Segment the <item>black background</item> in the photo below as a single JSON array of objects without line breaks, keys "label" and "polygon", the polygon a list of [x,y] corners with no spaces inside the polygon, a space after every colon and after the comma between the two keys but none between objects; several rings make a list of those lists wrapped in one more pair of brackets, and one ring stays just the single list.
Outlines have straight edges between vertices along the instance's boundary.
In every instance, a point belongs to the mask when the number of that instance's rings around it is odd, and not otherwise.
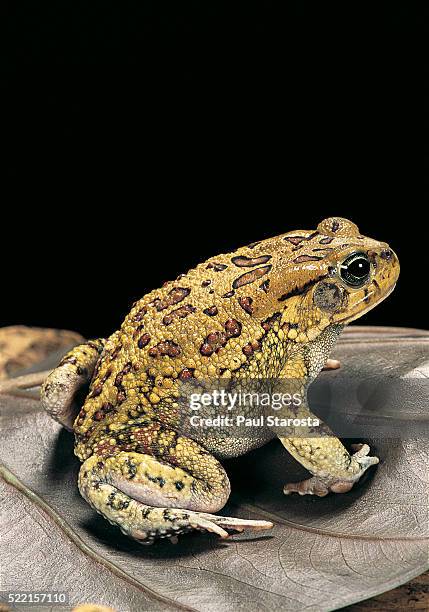
[{"label": "black background", "polygon": [[2,3],[1,17],[4,50],[0,93],[5,104],[3,135],[7,160],[4,166],[3,195],[1,325],[20,323],[77,329],[89,337],[109,334],[117,327],[135,299],[211,255],[292,229],[313,229],[322,218],[337,214],[353,219],[364,234],[389,242],[400,257],[403,272],[393,296],[361,320],[368,324],[427,327],[425,245],[428,227],[417,189],[421,160],[419,103],[421,80],[416,61],[418,32],[411,4],[398,1],[370,3],[248,2],[206,2],[121,2]]}]

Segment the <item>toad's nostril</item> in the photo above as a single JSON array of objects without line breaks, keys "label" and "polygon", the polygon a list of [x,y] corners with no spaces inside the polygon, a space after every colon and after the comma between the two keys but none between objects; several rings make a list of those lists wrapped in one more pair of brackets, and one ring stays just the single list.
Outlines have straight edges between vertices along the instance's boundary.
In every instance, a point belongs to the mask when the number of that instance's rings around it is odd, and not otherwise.
[{"label": "toad's nostril", "polygon": [[389,249],[388,249],[381,252],[380,255],[381,258],[388,261],[392,259],[393,257],[393,252]]}]

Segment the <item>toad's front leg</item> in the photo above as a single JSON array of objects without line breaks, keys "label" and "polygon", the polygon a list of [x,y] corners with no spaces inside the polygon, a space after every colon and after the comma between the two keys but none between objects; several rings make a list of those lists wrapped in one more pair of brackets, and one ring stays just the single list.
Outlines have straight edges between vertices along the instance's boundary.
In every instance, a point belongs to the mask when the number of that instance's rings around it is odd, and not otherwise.
[{"label": "toad's front leg", "polygon": [[[266,521],[238,519],[211,514],[223,508],[229,496],[230,484],[225,470],[215,458],[195,442],[170,431],[158,431],[156,435],[143,429],[133,428],[133,440],[142,440],[141,445],[137,444],[136,450],[154,451],[159,456],[138,452],[116,450],[114,455],[106,457],[94,454],[83,463],[79,476],[79,489],[83,497],[101,514],[113,524],[119,526],[124,533],[146,544],[160,537],[174,537],[179,533],[195,530],[204,530],[216,533],[223,538],[228,537],[228,530],[261,529],[271,528],[272,524]],[[153,439],[149,449],[147,442],[149,434]]]},{"label": "toad's front leg", "polygon": [[[378,463],[379,459],[374,456],[369,456],[370,449],[368,445],[355,445],[355,454],[350,454],[338,438],[334,436],[327,426],[322,424],[324,436],[320,437],[293,437],[279,437],[281,442],[294,458],[313,474],[311,478],[295,483],[289,483],[284,486],[284,493],[289,494],[295,492],[301,495],[311,494],[323,497],[330,492],[339,493],[348,492],[369,467]],[[299,418],[314,417],[306,406],[301,406]]]}]

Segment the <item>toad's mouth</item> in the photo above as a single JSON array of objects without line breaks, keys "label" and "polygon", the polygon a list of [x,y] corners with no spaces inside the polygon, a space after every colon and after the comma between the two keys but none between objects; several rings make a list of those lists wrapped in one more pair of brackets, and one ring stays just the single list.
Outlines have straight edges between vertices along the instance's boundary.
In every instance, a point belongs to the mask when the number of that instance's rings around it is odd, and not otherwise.
[{"label": "toad's mouth", "polygon": [[[367,305],[364,309],[357,312],[341,320],[341,323],[347,324],[359,318],[364,315],[371,310],[385,299],[392,293],[396,286],[396,281],[384,294],[380,296],[371,303]],[[367,301],[373,297],[377,293],[373,291],[362,297],[353,307],[357,309],[362,302]]]}]

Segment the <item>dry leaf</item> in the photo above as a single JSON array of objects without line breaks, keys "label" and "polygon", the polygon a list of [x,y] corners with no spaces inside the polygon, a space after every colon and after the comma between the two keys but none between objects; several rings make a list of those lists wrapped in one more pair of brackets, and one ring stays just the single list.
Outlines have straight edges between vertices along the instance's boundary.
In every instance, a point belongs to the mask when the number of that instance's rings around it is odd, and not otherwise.
[{"label": "dry leaf", "polygon": [[34,364],[40,363],[49,355],[62,349],[64,353],[73,346],[83,341],[83,337],[78,333],[66,330],[48,329],[43,329],[34,327],[18,326],[0,327],[0,380],[15,375],[24,369],[29,368]]}]

